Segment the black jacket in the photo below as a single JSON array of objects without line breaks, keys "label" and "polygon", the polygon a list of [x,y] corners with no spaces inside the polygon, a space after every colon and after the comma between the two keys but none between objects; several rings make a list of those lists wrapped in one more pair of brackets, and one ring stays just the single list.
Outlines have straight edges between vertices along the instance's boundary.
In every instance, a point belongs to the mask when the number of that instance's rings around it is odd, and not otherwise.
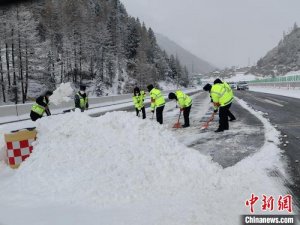
[{"label": "black jacket", "polygon": [[[40,96],[36,99],[36,103],[44,107],[48,106],[49,103],[49,99],[44,96]],[[47,107],[45,111],[48,117],[49,115],[50,117],[51,113],[48,107]],[[45,98],[45,103],[44,101]]]},{"label": "black jacket", "polygon": [[[39,96],[36,100],[36,102],[37,104],[42,106],[45,107],[49,104],[49,99],[48,99],[44,96]],[[42,116],[33,111],[31,111],[30,114],[31,119],[34,121],[35,121],[40,118],[42,117]],[[49,115],[50,117],[51,113],[48,107],[44,109],[46,110],[45,111],[48,117]],[[45,98],[45,103],[44,101]]]}]

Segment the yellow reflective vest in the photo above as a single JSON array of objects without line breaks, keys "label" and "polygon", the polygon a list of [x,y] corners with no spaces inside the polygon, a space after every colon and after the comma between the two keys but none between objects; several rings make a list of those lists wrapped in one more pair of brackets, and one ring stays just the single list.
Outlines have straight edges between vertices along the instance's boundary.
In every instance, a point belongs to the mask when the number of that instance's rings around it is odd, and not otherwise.
[{"label": "yellow reflective vest", "polygon": [[[46,109],[47,108],[43,106],[38,104],[39,103],[34,103],[31,109],[31,111],[32,111],[36,113],[41,116],[43,116],[44,113]],[[48,104],[44,96],[43,101],[48,107]]]},{"label": "yellow reflective vest", "polygon": [[234,99],[233,92],[229,85],[225,82],[223,83],[218,83],[213,85],[210,92],[211,97],[213,101],[214,105],[225,106],[231,103],[232,103],[233,99]]},{"label": "yellow reflective vest", "polygon": [[161,92],[161,91],[155,88],[154,88],[150,91],[151,103],[151,110],[153,110],[157,107],[160,107],[165,105],[165,101],[164,97]]},{"label": "yellow reflective vest", "polygon": [[145,92],[143,91],[139,91],[141,92],[137,95],[135,95],[132,97],[135,108],[138,108],[136,109],[141,110],[144,106],[144,102],[146,95],[145,97]]},{"label": "yellow reflective vest", "polygon": [[229,89],[233,97],[234,95],[232,89],[228,83],[223,81],[223,83],[226,87],[227,88]]},{"label": "yellow reflective vest", "polygon": [[80,109],[84,110],[87,109],[88,99],[87,95],[86,98],[84,98],[78,93],[75,94],[79,97],[80,102],[79,103]]},{"label": "yellow reflective vest", "polygon": [[192,105],[192,101],[191,97],[184,93],[180,90],[178,90],[175,92],[176,98],[177,96],[177,101],[180,108],[184,108],[188,107]]}]

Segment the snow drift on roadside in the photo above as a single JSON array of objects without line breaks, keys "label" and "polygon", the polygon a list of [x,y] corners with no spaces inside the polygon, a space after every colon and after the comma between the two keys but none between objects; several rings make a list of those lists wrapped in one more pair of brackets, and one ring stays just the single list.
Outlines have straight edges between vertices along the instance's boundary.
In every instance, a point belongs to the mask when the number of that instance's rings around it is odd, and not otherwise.
[{"label": "snow drift on roadside", "polygon": [[251,81],[257,79],[258,77],[252,74],[236,73],[235,75],[229,78],[225,78],[225,81],[228,82],[234,82],[247,81]]},{"label": "snow drift on roadside", "polygon": [[[92,207],[99,217],[93,224],[115,224],[141,225],[145,224],[180,225],[204,224],[215,225],[219,224],[230,225],[239,224],[239,216],[250,212],[245,206],[246,199],[250,198],[251,193],[258,195],[265,194],[277,196],[285,193],[275,181],[267,176],[266,169],[273,170],[276,165],[281,165],[278,161],[278,152],[271,143],[260,154],[249,157],[231,168],[223,169],[205,156],[180,144],[169,130],[150,121],[137,119],[132,113],[120,112],[113,112],[97,118],[92,118],[80,113],[76,112],[54,117],[44,118],[37,122],[38,138],[34,146],[34,152],[22,165],[18,170],[14,171],[7,170],[0,175],[0,221],[9,225],[10,213],[20,213],[32,208],[32,214],[38,214],[38,208],[47,205],[64,205],[64,208],[81,207],[85,210]],[[31,216],[24,216],[19,224],[33,224]],[[50,225],[55,220],[57,216],[49,216],[42,219]],[[62,217],[67,218],[71,210],[67,210]],[[5,202],[9,207],[3,206]],[[11,208],[11,212],[6,211]]]},{"label": "snow drift on roadside", "polygon": [[58,105],[64,102],[67,102],[71,100],[71,98],[67,96],[69,96],[73,94],[73,90],[70,82],[66,83],[61,83],[58,88],[54,91],[52,96],[50,96],[50,102],[56,105]]},{"label": "snow drift on roadside", "polygon": [[178,87],[178,85],[172,82],[166,81],[160,81],[159,80],[158,85],[160,89],[165,91],[172,90],[177,90],[178,88],[181,89],[182,87],[180,86]]},{"label": "snow drift on roadside", "polygon": [[265,93],[277,95],[289,97],[296,98],[300,99],[300,87],[292,89],[288,89],[287,87],[280,87],[282,88],[274,87],[262,87],[250,86],[249,89],[251,91]]}]

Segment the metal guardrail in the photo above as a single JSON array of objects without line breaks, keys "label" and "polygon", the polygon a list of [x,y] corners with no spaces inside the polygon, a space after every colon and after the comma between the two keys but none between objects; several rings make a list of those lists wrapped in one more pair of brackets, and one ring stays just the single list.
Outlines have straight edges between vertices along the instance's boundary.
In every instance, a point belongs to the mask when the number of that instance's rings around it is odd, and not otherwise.
[{"label": "metal guardrail", "polygon": [[[31,111],[32,105],[35,103],[27,103],[23,104],[11,105],[6,105],[0,106],[0,117],[7,116],[18,116],[22,115],[27,114]],[[120,101],[128,99],[131,97],[131,94],[127,94],[123,95],[110,96],[98,97],[93,97],[89,98],[89,103],[91,106],[97,104]],[[59,105],[55,105],[50,103],[50,107],[51,111],[53,110],[62,109],[60,110],[71,108],[75,107],[74,106],[74,100],[70,100]]]},{"label": "metal guardrail", "polygon": [[[123,95],[108,96],[100,97],[90,97],[89,100],[90,108],[97,108],[106,107],[111,105],[124,104],[124,103],[132,101],[131,98],[132,98],[132,94],[125,94]],[[33,103],[25,103],[27,104],[9,105],[0,106],[0,117],[9,116],[19,116],[29,114],[31,110]],[[51,104],[50,107],[51,112],[54,112],[60,110],[61,112],[65,109],[75,108],[74,107],[74,100],[70,100],[70,101],[63,103],[59,105],[55,105]],[[186,90],[182,90],[187,93],[191,93],[195,91],[195,89],[184,89]],[[174,91],[175,90],[170,90],[168,91],[163,91],[164,94]]]}]

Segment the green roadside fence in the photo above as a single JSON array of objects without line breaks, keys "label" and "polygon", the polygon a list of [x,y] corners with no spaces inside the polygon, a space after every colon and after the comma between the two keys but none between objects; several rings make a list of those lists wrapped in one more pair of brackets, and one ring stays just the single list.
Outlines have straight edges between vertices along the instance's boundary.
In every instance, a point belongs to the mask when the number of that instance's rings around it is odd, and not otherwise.
[{"label": "green roadside fence", "polygon": [[294,82],[300,82],[300,75],[293,75],[289,76],[275,77],[270,78],[260,79],[258,79],[250,81],[248,82],[251,83],[255,84],[258,83],[277,83]]}]

